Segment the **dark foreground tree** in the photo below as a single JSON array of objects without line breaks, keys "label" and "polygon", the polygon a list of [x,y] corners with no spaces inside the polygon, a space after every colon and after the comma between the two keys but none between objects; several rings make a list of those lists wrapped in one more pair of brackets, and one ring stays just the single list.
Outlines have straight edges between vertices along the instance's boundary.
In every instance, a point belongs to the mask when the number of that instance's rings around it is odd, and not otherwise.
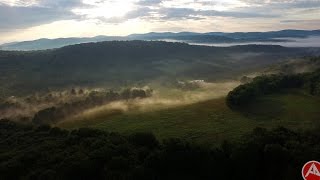
[{"label": "dark foreground tree", "polygon": [[82,129],[70,131],[44,126],[35,127],[17,124],[3,119],[0,123],[0,176],[2,180],[21,179],[111,179],[117,180],[136,179],[160,179],[201,179],[256,180],[301,179],[301,168],[307,161],[320,159],[320,133],[297,133],[284,128],[280,128],[270,131],[258,127],[251,133],[243,137],[239,143],[233,143],[224,142],[220,147],[210,148],[175,139],[165,140],[160,144],[151,133],[139,133],[127,136],[90,129]]}]

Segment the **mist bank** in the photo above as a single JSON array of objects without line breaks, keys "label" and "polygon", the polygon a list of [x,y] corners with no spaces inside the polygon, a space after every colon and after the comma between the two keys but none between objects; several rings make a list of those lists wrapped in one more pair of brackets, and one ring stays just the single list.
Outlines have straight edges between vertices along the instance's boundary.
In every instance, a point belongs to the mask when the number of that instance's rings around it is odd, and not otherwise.
[{"label": "mist bank", "polygon": [[225,96],[230,91],[234,88],[239,85],[239,81],[218,82],[212,83],[201,80],[191,80],[187,81],[178,81],[170,86],[163,86],[155,82],[150,84],[150,86],[125,88],[118,90],[112,90],[104,88],[76,88],[60,91],[53,91],[46,93],[37,93],[23,97],[9,97],[0,101],[0,119],[8,119],[25,123],[32,123],[37,125],[48,124],[52,125],[62,123],[66,121],[70,121],[97,118],[102,115],[117,113],[137,113],[160,110],[160,109],[176,107]]},{"label": "mist bank", "polygon": [[[141,84],[133,87],[124,86],[119,88],[111,87],[88,87],[64,88],[60,90],[47,90],[47,92],[37,92],[34,88],[34,92],[26,96],[13,96],[0,99],[0,119],[10,119],[27,123],[32,122],[38,124],[48,123],[49,124],[58,124],[65,121],[77,121],[97,119],[104,117],[120,114],[133,113],[141,113],[182,106],[212,99],[224,97],[231,91],[239,85],[250,82],[255,76],[275,74],[287,74],[287,75],[314,71],[320,67],[319,61],[319,57],[312,57],[301,59],[295,59],[282,63],[273,65],[267,68],[245,73],[240,76],[236,76],[228,80],[222,79],[218,81],[207,81],[203,79],[158,79],[145,84]],[[243,53],[233,58],[241,62],[241,59],[249,58],[257,55],[253,53]]]},{"label": "mist bank", "polygon": [[153,91],[152,96],[143,99],[139,98],[137,99],[123,100],[111,102],[104,105],[98,106],[79,113],[74,116],[71,116],[58,124],[58,126],[63,126],[73,121],[86,121],[90,125],[90,121],[94,121],[100,118],[106,118],[106,117],[120,114],[141,113],[177,107],[191,104],[208,100],[213,99],[224,97],[232,90],[239,85],[240,85],[240,81],[231,81],[219,82],[211,83],[202,81],[197,83],[198,86],[188,90],[180,87],[175,88],[159,87]]},{"label": "mist bank", "polygon": [[68,117],[88,109],[106,104],[114,101],[134,99],[137,98],[146,98],[151,96],[153,90],[148,87],[139,88],[133,87],[131,88],[124,88],[118,91],[110,90],[102,88],[74,88],[70,90],[56,91],[51,91],[47,93],[36,93],[23,97],[9,97],[4,99],[0,99],[0,119],[8,119],[25,123],[44,124],[52,124],[62,120],[66,117]]},{"label": "mist bank", "polygon": [[[256,41],[238,42],[218,43],[213,43],[215,42],[209,43],[203,43],[197,42],[199,43],[191,42],[187,42],[192,45],[212,46],[223,47],[227,47],[243,45],[278,45],[286,47],[320,47],[320,36],[308,36],[310,37],[300,38],[278,38],[272,39],[275,41]],[[184,41],[175,40],[171,40],[169,39],[166,41],[171,42],[182,42]]]}]

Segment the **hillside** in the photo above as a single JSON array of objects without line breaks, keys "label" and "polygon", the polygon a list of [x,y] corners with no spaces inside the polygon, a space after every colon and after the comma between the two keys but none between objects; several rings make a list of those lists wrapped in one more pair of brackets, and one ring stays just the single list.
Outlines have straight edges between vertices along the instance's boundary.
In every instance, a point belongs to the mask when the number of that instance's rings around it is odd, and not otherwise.
[{"label": "hillside", "polygon": [[318,57],[312,57],[308,58],[298,59],[293,59],[287,62],[271,65],[271,66],[261,70],[261,74],[278,74],[280,73],[285,74],[294,74],[310,72],[317,71],[315,70],[320,69],[320,58]]},{"label": "hillside", "polygon": [[[320,71],[315,71],[310,73],[296,74],[284,75],[286,74],[277,74],[265,76],[259,76],[247,83],[238,86],[228,93],[226,97],[222,95],[206,101],[204,100],[197,103],[181,104],[174,106],[167,105],[160,109],[155,108],[159,104],[141,100],[140,102],[128,101],[115,105],[110,104],[105,106],[115,106],[112,109],[102,108],[79,114],[79,116],[61,122],[57,126],[68,128],[91,127],[109,131],[118,131],[123,133],[142,132],[150,131],[161,139],[176,137],[202,143],[212,142],[213,138],[217,143],[226,140],[235,140],[242,135],[247,133],[256,127],[274,128],[279,126],[296,130],[307,130],[319,128],[320,109],[318,108],[320,104]],[[209,93],[216,94],[219,92],[215,89],[210,89]],[[144,104],[149,109],[144,109],[140,104]],[[173,101],[173,97],[167,97],[167,99]],[[186,97],[193,98],[189,93]]]},{"label": "hillside", "polygon": [[149,112],[138,112],[134,111],[124,112],[115,111],[109,113],[105,112],[92,118],[77,119],[76,121],[72,121],[59,124],[58,126],[66,128],[90,127],[109,131],[113,131],[125,133],[140,132],[153,132],[159,139],[176,137],[202,143],[210,142],[215,144],[224,140],[236,140],[241,136],[251,131],[256,127],[275,128],[279,126],[297,130],[303,130],[312,129],[318,127],[318,118],[320,115],[320,98],[309,95],[300,90],[292,90],[262,97],[242,111],[231,110],[225,103],[225,98],[221,98],[179,107]]},{"label": "hillside", "polygon": [[300,48],[287,48],[279,46],[263,46],[255,45],[227,47],[216,47],[194,46],[181,43],[177,43],[136,41],[114,41],[110,42],[91,43],[75,45],[53,50],[24,52],[12,51],[0,51],[0,82],[2,85],[0,91],[0,96],[8,96],[26,94],[31,92],[47,90],[49,88],[56,88],[78,86],[106,86],[112,88],[127,85],[145,84],[157,80],[162,79],[164,83],[176,79],[201,79],[210,81],[234,77],[236,75],[249,70],[283,61],[289,58],[300,57],[306,55],[318,55],[320,52],[318,49]]}]

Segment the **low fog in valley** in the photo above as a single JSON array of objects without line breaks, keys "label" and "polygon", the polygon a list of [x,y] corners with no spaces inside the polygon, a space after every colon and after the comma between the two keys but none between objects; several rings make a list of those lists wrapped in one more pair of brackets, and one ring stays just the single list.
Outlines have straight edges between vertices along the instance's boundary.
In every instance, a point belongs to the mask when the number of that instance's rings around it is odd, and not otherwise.
[{"label": "low fog in valley", "polygon": [[[14,97],[14,96],[4,99],[0,106],[2,107],[0,111],[0,119],[11,119],[25,123],[33,121],[36,114],[40,111],[49,109],[53,107],[60,108],[68,114],[60,117],[62,118],[53,122],[45,122],[48,123],[55,123],[59,122],[92,119],[112,112],[123,113],[141,112],[154,111],[166,108],[171,108],[226,96],[226,94],[241,83],[238,81],[226,81],[210,83],[203,80],[190,80],[188,81],[177,81],[173,87],[167,87],[160,85],[157,83],[152,83],[148,86],[145,86],[141,88],[129,88],[132,91],[138,90],[143,92],[142,96],[137,95],[136,97],[126,97],[125,92],[129,89],[127,88],[123,88],[117,92],[102,88],[77,88],[61,91],[54,91],[46,93],[39,93],[23,97]],[[90,101],[91,105],[84,104],[82,104]],[[71,108],[73,110],[63,110]],[[108,97],[104,97],[106,93]]]},{"label": "low fog in valley", "polygon": [[101,106],[89,109],[83,112],[71,117],[66,120],[71,121],[91,119],[100,117],[104,115],[109,112],[126,113],[133,113],[142,112],[153,111],[180,106],[191,104],[207,100],[212,99],[223,97],[227,95],[229,91],[238,86],[241,83],[238,81],[233,81],[223,82],[211,83],[200,81],[195,83],[196,87],[193,87],[189,90],[181,88],[160,88],[154,90],[151,97],[141,99],[141,98],[134,99],[126,101],[126,100],[112,102]]}]

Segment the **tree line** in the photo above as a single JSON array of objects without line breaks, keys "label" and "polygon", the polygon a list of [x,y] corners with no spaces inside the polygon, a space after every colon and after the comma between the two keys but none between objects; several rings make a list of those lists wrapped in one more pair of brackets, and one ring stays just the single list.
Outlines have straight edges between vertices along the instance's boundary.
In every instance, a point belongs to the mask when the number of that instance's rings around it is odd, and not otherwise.
[{"label": "tree line", "polygon": [[314,95],[320,95],[320,70],[310,73],[297,74],[285,75],[284,74],[268,75],[259,76],[255,78],[249,83],[243,84],[237,87],[228,94],[226,101],[229,107],[233,108],[234,107],[245,105],[252,102],[257,98],[264,95],[269,94],[281,92],[283,90],[295,88],[302,88],[306,90],[309,94]]},{"label": "tree line", "polygon": [[[43,109],[37,112],[34,116],[32,120],[33,123],[38,125],[45,124],[53,124],[58,122],[69,116],[78,114],[78,113],[93,107],[100,106],[114,101],[135,99],[138,98],[146,98],[152,95],[152,89],[128,88],[120,92],[109,91],[107,92],[92,91],[86,98],[56,106],[51,107]],[[71,94],[75,95],[77,94],[76,90],[72,89]]]},{"label": "tree line", "polygon": [[169,139],[159,142],[152,133],[137,133],[125,136],[120,134],[85,128],[71,131],[64,130],[47,126],[37,126],[23,125],[2,119],[0,123],[0,169],[1,179],[7,180],[12,179],[72,179],[106,179],[115,180],[138,179],[154,180],[169,179],[230,179],[255,179],[266,180],[289,179],[301,179],[301,168],[307,161],[320,158],[320,134],[316,132],[296,132],[283,128],[268,130],[261,128],[257,128],[237,142],[231,143],[226,141],[215,147],[198,145],[178,139]]}]

